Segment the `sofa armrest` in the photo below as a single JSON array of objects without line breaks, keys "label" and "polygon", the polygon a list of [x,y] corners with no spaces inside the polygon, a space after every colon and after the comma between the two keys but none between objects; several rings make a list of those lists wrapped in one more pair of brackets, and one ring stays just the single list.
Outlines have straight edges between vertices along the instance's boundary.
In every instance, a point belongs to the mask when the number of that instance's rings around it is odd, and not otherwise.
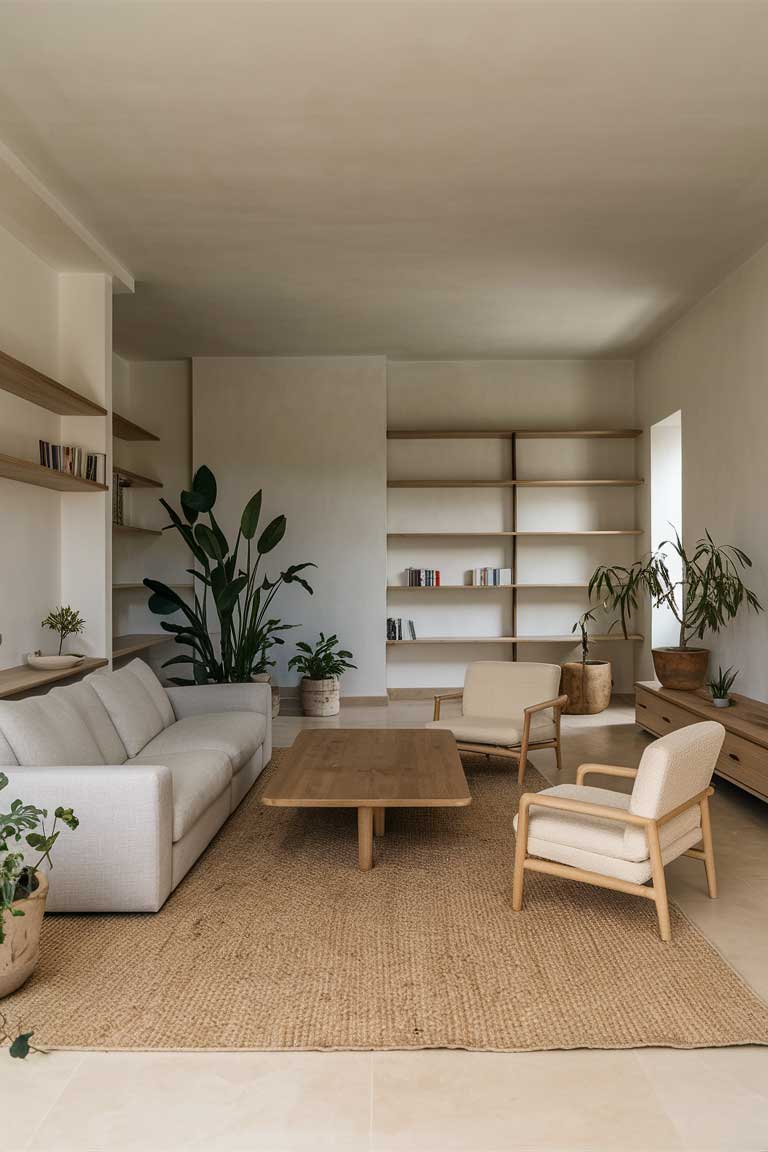
[{"label": "sofa armrest", "polygon": [[[73,833],[64,827],[54,849],[47,909],[59,912],[156,912],[168,897],[172,884],[173,789],[171,771],[165,766],[137,765],[89,765],[46,767],[9,767],[4,770],[10,782],[5,795],[47,809],[51,818],[56,806],[72,807],[81,824]],[[28,848],[24,854],[29,861],[37,858]]]},{"label": "sofa armrest", "polygon": [[271,720],[271,690],[269,684],[259,683],[213,684],[187,686],[169,686],[165,688],[177,719],[203,713],[218,713],[228,711],[252,711],[265,715]]}]

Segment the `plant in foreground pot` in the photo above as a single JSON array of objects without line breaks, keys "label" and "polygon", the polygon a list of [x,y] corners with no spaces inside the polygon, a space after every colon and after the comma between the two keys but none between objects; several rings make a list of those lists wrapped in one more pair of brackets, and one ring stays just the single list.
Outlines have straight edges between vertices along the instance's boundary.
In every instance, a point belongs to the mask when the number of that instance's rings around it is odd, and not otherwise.
[{"label": "plant in foreground pot", "polygon": [[572,633],[580,632],[582,655],[581,661],[566,662],[562,666],[562,692],[568,695],[567,714],[596,714],[606,709],[610,702],[612,684],[611,665],[609,661],[589,659],[590,640],[587,625],[594,622],[597,608],[593,607],[582,614],[572,628]]},{"label": "plant in foreground pot", "polygon": [[[742,581],[740,571],[753,565],[745,552],[732,545],[717,546],[707,531],[689,555],[676,531],[674,539],[662,542],[657,551],[627,567],[619,566],[600,566],[593,574],[588,587],[590,597],[594,594],[603,598],[608,606],[619,611],[623,633],[627,637],[629,619],[638,608],[640,594],[648,594],[654,607],[665,606],[672,612],[679,626],[679,645],[675,647],[653,648],[652,652],[656,674],[663,687],[682,690],[695,690],[705,683],[709,652],[706,648],[691,645],[692,640],[701,640],[708,631],[717,633],[732,620],[744,605],[757,612],[764,610],[757,597]],[[667,549],[678,556],[681,570],[679,579],[670,573],[666,556]]]},{"label": "plant in foreground pot", "polygon": [[[39,955],[39,936],[48,888],[47,876],[38,869],[45,860],[52,867],[51,852],[60,834],[59,821],[74,831],[80,823],[71,809],[56,808],[50,832],[46,826],[47,810],[24,804],[17,798],[11,804],[8,812],[0,811],[0,998],[15,990],[32,974]],[[14,851],[11,846],[23,842],[39,856],[35,864],[25,864],[23,851]],[[0,771],[0,792],[8,786],[8,777]]]},{"label": "plant in foreground pot", "polygon": [[728,707],[731,703],[729,693],[739,673],[731,667],[724,671],[719,665],[717,676],[708,682],[713,701],[714,706],[719,707]]},{"label": "plant in foreground pot", "polygon": [[302,641],[297,642],[298,653],[289,662],[289,669],[297,668],[302,674],[301,691],[302,709],[305,715],[316,716],[337,715],[340,709],[339,678],[345,670],[357,667],[351,662],[352,652],[338,647],[339,643],[336,634],[326,637],[321,631],[319,640],[314,648]]},{"label": "plant in foreground pot", "polygon": [[[213,474],[205,465],[196,471],[191,491],[182,491],[180,501],[184,520],[164,499],[160,501],[172,520],[165,528],[177,530],[191,551],[199,567],[187,570],[202,587],[196,590],[192,607],[173,589],[158,580],[143,580],[152,593],[148,606],[152,612],[163,617],[181,612],[185,618],[183,625],[163,621],[160,627],[173,634],[176,642],[191,651],[166,661],[164,666],[191,665],[192,678],[171,677],[173,684],[234,683],[248,682],[275,664],[269,655],[271,647],[285,643],[280,633],[294,626],[268,614],[275,596],[284,584],[298,584],[312,595],[312,588],[299,573],[315,564],[305,563],[289,566],[273,580],[260,573],[261,560],[282,541],[286,530],[286,516],[276,516],[256,537],[261,511],[262,491],[251,497],[241,515],[237,536],[232,550],[213,513],[218,488]],[[219,642],[218,651],[208,625],[218,623]],[[199,520],[202,515],[208,515],[208,525]],[[212,606],[209,617],[209,592]]]}]

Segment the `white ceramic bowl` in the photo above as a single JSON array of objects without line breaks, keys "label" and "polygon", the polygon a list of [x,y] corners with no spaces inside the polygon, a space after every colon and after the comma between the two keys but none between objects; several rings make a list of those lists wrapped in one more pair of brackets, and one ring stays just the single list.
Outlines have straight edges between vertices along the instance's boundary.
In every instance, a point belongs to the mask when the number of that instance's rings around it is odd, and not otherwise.
[{"label": "white ceramic bowl", "polygon": [[28,665],[39,670],[49,671],[62,670],[74,667],[83,662],[84,656],[64,655],[46,655],[42,656],[28,655],[27,660]]}]

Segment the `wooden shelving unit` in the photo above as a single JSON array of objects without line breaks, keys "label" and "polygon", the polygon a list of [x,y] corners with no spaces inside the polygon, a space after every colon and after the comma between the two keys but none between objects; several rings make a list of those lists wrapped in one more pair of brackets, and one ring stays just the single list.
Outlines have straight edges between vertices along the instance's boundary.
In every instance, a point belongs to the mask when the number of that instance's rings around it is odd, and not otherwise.
[{"label": "wooden shelving unit", "polygon": [[164,643],[174,643],[174,636],[168,632],[159,634],[138,634],[113,637],[113,644],[112,653],[113,659],[119,659],[134,655]]},{"label": "wooden shelving unit", "polygon": [[[142,591],[148,593],[150,590],[141,582],[137,583],[115,583],[112,585],[113,591]],[[194,585],[190,584],[170,584],[167,586],[176,591],[192,591]]]},{"label": "wooden shelving unit", "polygon": [[[527,478],[518,474],[517,442],[524,440],[635,440],[642,432],[635,428],[584,429],[563,428],[465,429],[389,429],[387,435],[390,440],[500,440],[510,442],[510,467],[507,475],[496,479],[389,478],[387,484],[390,489],[509,489],[511,500],[509,528],[494,530],[449,530],[428,528],[404,531],[387,531],[389,541],[425,540],[468,541],[499,538],[509,540],[511,555],[512,585],[480,586],[459,584],[422,587],[388,584],[387,593],[503,593],[511,597],[511,634],[496,636],[430,636],[387,641],[387,648],[409,645],[444,645],[489,644],[510,646],[512,659],[517,659],[517,646],[521,644],[560,644],[575,645],[578,641],[574,635],[518,635],[518,596],[532,590],[586,590],[588,583],[524,583],[518,580],[518,541],[541,539],[599,539],[640,537],[644,532],[639,528],[529,530],[518,528],[518,492],[531,489],[577,489],[600,490],[640,487],[644,480],[634,477],[597,478],[566,478],[562,477]],[[621,642],[625,639],[620,632],[592,636],[592,642]],[[635,643],[643,638],[634,634],[626,639]]]},{"label": "wooden shelving unit", "polygon": [[114,533],[122,535],[132,534],[137,535],[159,536],[163,533],[159,530],[155,530],[127,524],[117,524],[113,523],[112,527]]},{"label": "wooden shelving unit", "polygon": [[163,489],[163,483],[157,479],[145,476],[117,465],[113,465],[113,472],[119,476],[126,487]]},{"label": "wooden shelving unit", "polygon": [[146,442],[153,441],[159,441],[159,437],[145,429],[139,425],[113,411],[112,422],[112,426],[113,436],[126,441]]},{"label": "wooden shelving unit", "polygon": [[87,658],[74,668],[43,671],[24,665],[0,670],[0,699],[16,696],[62,681],[86,674],[107,665],[108,661],[102,658]]},{"label": "wooden shelving unit", "polygon": [[88,493],[109,491],[107,486],[25,460],[0,454],[0,477],[18,482],[46,488],[60,492],[81,492]]},{"label": "wooden shelving unit", "polygon": [[45,409],[60,415],[82,415],[107,416],[107,411],[99,405],[61,384],[52,378],[0,351],[0,388]]}]

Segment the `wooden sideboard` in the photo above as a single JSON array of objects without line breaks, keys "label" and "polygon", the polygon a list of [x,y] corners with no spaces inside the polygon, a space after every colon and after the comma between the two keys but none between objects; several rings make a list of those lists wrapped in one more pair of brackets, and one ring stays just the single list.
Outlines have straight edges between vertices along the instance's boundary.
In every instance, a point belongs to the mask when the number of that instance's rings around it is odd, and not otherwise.
[{"label": "wooden sideboard", "polygon": [[764,800],[768,800],[768,704],[735,694],[731,696],[734,703],[728,708],[715,708],[707,691],[686,692],[667,689],[653,681],[636,683],[636,721],[639,726],[656,736],[661,736],[685,726],[704,720],[718,720],[726,729],[726,735],[715,773]]}]

